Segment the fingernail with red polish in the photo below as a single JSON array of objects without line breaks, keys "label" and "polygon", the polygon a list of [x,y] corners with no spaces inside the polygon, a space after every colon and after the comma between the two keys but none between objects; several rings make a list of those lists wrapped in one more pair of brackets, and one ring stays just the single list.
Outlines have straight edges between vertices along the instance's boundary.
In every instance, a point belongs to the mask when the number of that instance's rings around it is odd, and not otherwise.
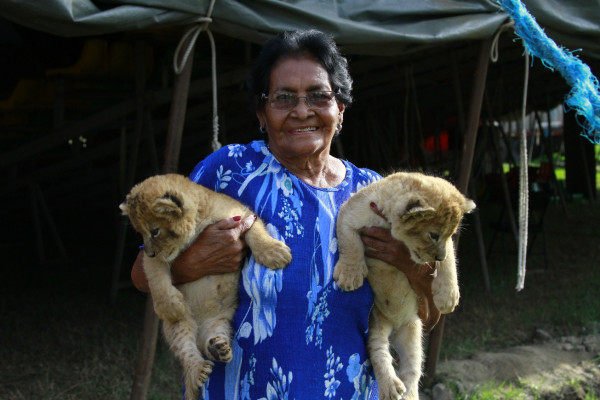
[{"label": "fingernail with red polish", "polygon": [[235,221],[239,221],[241,220],[241,216],[234,216],[233,219]]},{"label": "fingernail with red polish", "polygon": [[258,217],[255,213],[254,216],[255,221]]}]

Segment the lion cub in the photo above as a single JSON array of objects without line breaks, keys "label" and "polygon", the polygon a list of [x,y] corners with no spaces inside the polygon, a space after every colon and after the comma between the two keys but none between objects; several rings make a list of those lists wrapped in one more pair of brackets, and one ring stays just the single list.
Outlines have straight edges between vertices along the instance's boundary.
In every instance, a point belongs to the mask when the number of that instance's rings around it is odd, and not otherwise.
[{"label": "lion cub", "polygon": [[[451,237],[455,233],[464,214],[472,211],[475,207],[474,202],[466,198],[451,184],[444,179],[417,173],[399,172],[373,183],[357,192],[341,207],[337,222],[337,233],[340,257],[332,275],[342,290],[353,290],[363,285],[366,276],[374,292],[375,304],[370,316],[368,345],[369,355],[379,387],[379,398],[383,400],[418,400],[418,384],[422,369],[422,324],[418,314],[418,300],[405,275],[396,268],[379,260],[365,257],[363,244],[358,231],[363,227],[375,226],[391,228],[391,235],[406,244],[414,261],[418,264],[436,262],[437,276],[433,279],[432,286],[435,306],[443,313],[450,313],[458,303],[459,291],[453,242]],[[390,343],[398,353],[400,364],[398,374],[395,373],[389,348]],[[386,220],[370,210],[370,203],[375,203]]]},{"label": "lion cub", "polygon": [[[236,216],[244,217],[253,214],[251,210],[232,198],[210,190],[193,182],[182,175],[166,174],[151,177],[133,187],[120,207],[124,215],[128,215],[133,227],[143,236],[144,244],[143,262],[154,304],[155,313],[164,321],[163,328],[167,342],[184,367],[186,399],[197,399],[198,389],[204,384],[212,371],[213,363],[203,357],[216,361],[229,362],[233,357],[230,344],[232,333],[231,323],[237,303],[239,272],[220,275],[212,275],[176,288],[172,285],[170,264],[182,251],[186,249],[207,226],[225,218]],[[257,262],[273,269],[284,268],[291,260],[291,250],[283,243],[271,237],[260,220],[256,220],[250,230],[245,233],[245,239]]]}]

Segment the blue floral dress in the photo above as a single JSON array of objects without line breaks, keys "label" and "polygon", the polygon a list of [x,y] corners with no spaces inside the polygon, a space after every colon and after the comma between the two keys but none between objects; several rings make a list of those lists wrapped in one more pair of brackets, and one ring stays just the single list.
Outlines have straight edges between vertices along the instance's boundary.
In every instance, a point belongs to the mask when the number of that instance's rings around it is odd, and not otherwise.
[{"label": "blue floral dress", "polygon": [[285,269],[276,271],[257,264],[251,255],[242,270],[239,292],[239,303],[234,322],[233,360],[228,363],[216,363],[210,378],[201,390],[200,400],[264,400],[367,399],[376,391],[373,374],[366,353],[368,318],[373,302],[373,294],[368,284],[353,292],[342,292],[332,279],[333,269],[338,257],[335,224],[340,205],[360,188],[381,177],[375,172],[358,168],[345,160],[346,176],[341,184],[333,188],[315,188],[298,179],[277,161],[264,141],[255,141],[247,145],[228,145],[213,153],[195,167],[190,178],[208,188],[234,197],[254,210],[264,221],[270,234],[283,241],[291,248],[293,260]]}]

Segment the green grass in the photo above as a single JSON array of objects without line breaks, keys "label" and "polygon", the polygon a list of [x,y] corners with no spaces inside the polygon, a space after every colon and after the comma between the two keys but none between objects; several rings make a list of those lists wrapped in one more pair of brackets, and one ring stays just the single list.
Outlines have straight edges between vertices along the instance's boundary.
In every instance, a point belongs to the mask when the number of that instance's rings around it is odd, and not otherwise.
[{"label": "green grass", "polygon": [[[516,384],[504,382],[499,384],[494,382],[489,382],[469,393],[456,393],[455,400],[524,400],[528,399],[539,400],[546,397],[540,395],[530,388],[524,387],[517,383]],[[575,398],[585,400],[600,400],[596,394],[595,390],[591,390],[586,393],[578,381],[574,380],[567,383],[572,386],[573,396],[566,396],[567,399]],[[457,392],[458,388],[452,387],[453,391]]]},{"label": "green grass", "polygon": [[459,394],[456,396],[456,400],[523,400],[527,399],[527,391],[523,388],[513,384],[504,382],[497,384],[493,382],[489,382],[484,385],[475,392],[470,394]]}]

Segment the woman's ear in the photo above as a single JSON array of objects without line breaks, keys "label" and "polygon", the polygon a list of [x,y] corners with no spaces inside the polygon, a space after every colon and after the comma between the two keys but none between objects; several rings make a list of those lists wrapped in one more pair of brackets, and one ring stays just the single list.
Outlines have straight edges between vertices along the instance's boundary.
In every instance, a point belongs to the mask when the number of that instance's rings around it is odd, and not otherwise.
[{"label": "woman's ear", "polygon": [[258,117],[260,127],[262,127],[266,128],[266,122],[267,120],[265,115],[264,110],[257,110],[256,113],[257,119]]}]

